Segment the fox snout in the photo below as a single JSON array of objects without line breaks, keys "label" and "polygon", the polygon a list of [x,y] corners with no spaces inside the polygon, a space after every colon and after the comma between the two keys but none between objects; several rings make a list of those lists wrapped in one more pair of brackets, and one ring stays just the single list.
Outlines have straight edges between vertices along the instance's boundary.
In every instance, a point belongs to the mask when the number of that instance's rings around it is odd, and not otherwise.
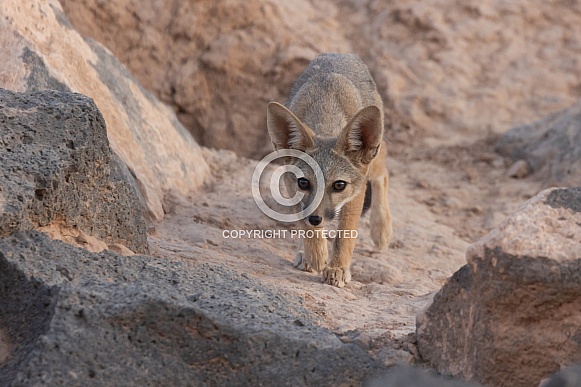
[{"label": "fox snout", "polygon": [[[309,227],[316,227],[321,228],[326,226],[334,217],[334,212],[329,210],[325,211],[318,209],[315,212],[307,216],[304,220]],[[333,215],[330,214],[333,213]]]},{"label": "fox snout", "polygon": [[321,216],[316,215],[312,215],[308,217],[308,221],[310,224],[314,226],[318,226],[322,223],[323,219]]},{"label": "fox snout", "polygon": [[340,210],[340,206],[336,208],[318,209],[312,214],[311,214],[304,219],[308,226],[315,227],[325,227],[330,222],[335,219],[337,215]]}]

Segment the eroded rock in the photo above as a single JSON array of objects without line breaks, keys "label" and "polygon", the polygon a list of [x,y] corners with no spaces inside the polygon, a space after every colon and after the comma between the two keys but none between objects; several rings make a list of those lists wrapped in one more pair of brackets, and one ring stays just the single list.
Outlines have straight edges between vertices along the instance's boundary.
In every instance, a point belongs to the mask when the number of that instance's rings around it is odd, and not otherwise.
[{"label": "eroded rock", "polygon": [[171,109],[160,102],[142,87],[107,49],[90,39],[83,39],[68,21],[57,0],[34,0],[23,3],[17,0],[4,0],[0,5],[0,71],[0,87],[20,92],[50,89],[79,92],[92,98],[102,114],[107,125],[108,136],[112,149],[123,161],[134,176],[148,215],[152,220],[160,220],[164,217],[163,202],[166,195],[171,194],[187,197],[196,192],[205,179],[208,169],[200,148],[180,123]]},{"label": "eroded rock", "polygon": [[0,368],[0,384],[16,386],[45,385],[122,385],[126,386],[163,385],[357,385],[381,368],[359,345],[342,343],[335,334],[317,325],[320,318],[302,306],[300,298],[273,291],[249,276],[242,276],[225,267],[203,263],[197,264],[148,256],[125,257],[109,252],[96,254],[52,240],[40,233],[28,230],[0,240],[0,330],[14,340],[14,347]]},{"label": "eroded rock", "polygon": [[561,367],[578,361],[581,351],[581,210],[581,188],[558,188],[543,191],[525,204],[520,211],[502,223],[482,240],[470,246],[467,252],[467,265],[461,268],[435,296],[433,302],[417,320],[418,348],[423,359],[439,371],[496,386],[533,386]]},{"label": "eroded rock", "polygon": [[128,0],[109,2],[86,0],[80,1],[62,1],[63,7],[79,31],[105,44],[127,65],[145,87],[152,91],[163,101],[174,107],[180,119],[190,130],[202,145],[234,150],[240,155],[257,157],[273,150],[266,131],[266,104],[272,100],[283,100],[288,94],[295,78],[316,55],[322,52],[349,52],[351,47],[343,35],[341,23],[333,17],[338,13],[332,3],[303,0],[290,2],[251,0],[246,1],[194,2],[152,0],[147,2]]},{"label": "eroded rock", "polygon": [[70,230],[77,233],[86,233],[100,240],[110,243],[120,243],[137,252],[146,253],[148,249],[145,225],[142,215],[143,208],[137,199],[135,188],[127,181],[132,178],[124,165],[111,151],[103,118],[91,99],[79,94],[54,91],[18,93],[0,89],[0,236],[5,236],[19,230],[47,228],[51,226]]},{"label": "eroded rock", "polygon": [[460,5],[454,0],[438,0],[430,3],[414,0],[391,2],[380,0],[300,0],[291,2],[234,0],[216,2],[138,1],[63,0],[63,7],[77,29],[106,45],[125,63],[142,83],[162,100],[173,106],[180,118],[203,145],[231,149],[242,155],[255,157],[272,150],[266,135],[265,106],[269,100],[285,101],[293,81],[310,59],[322,52],[353,52],[359,54],[368,65],[386,105],[387,137],[394,142],[402,138],[404,143],[416,145],[419,137],[429,136],[433,144],[458,143],[481,137],[483,133],[501,133],[517,125],[566,107],[578,99],[581,80],[576,62],[580,48],[577,36],[581,35],[581,5],[577,3],[518,0],[500,3],[492,0]]}]

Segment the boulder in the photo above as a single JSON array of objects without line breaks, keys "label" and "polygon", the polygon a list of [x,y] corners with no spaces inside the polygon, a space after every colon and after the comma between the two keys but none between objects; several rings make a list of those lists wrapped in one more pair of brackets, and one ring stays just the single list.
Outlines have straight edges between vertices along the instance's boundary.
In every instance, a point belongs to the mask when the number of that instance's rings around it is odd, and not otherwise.
[{"label": "boulder", "polygon": [[134,176],[148,217],[153,220],[160,220],[164,217],[163,203],[166,196],[172,195],[187,197],[196,192],[203,182],[208,170],[201,149],[178,121],[172,110],[160,102],[142,87],[107,49],[90,39],[83,39],[68,21],[57,0],[33,0],[23,3],[17,0],[4,0],[0,5],[0,87],[19,92],[43,90],[48,89],[79,92],[92,98],[102,114],[107,125],[107,135],[113,150],[127,166]]},{"label": "boulder", "polygon": [[581,101],[566,109],[535,122],[517,127],[503,134],[496,144],[496,150],[503,155],[508,157],[514,162],[513,166],[520,164],[525,166],[526,176],[530,174],[542,181],[545,186],[581,186]]},{"label": "boulder", "polygon": [[580,359],[581,349],[581,188],[554,188],[543,191],[528,201],[517,213],[503,222],[480,241],[470,246],[467,251],[467,264],[457,271],[434,297],[432,304],[417,318],[418,349],[423,360],[439,371],[493,386],[537,386],[540,381],[559,369]]},{"label": "boulder", "polygon": [[125,166],[111,151],[103,118],[92,100],[80,94],[54,91],[18,93],[0,89],[0,236],[6,236],[18,230],[41,229],[51,233],[57,232],[63,240],[63,233],[74,239],[85,238],[85,243],[91,245],[84,234],[111,244],[121,244],[136,252],[144,253],[148,251],[147,237],[142,213],[143,209],[137,198],[134,186],[130,182],[133,178]]},{"label": "boulder", "polygon": [[335,334],[319,326],[320,317],[304,307],[300,297],[275,292],[248,275],[241,275],[223,266],[143,256],[124,257],[111,252],[93,253],[50,239],[45,235],[34,231],[18,232],[0,240],[0,385],[22,386],[43,385],[70,385],[81,386],[104,385],[140,386],[153,385],[226,385],[230,386],[257,385],[297,386],[304,385],[358,385],[381,369],[365,350],[354,343],[343,343]]}]

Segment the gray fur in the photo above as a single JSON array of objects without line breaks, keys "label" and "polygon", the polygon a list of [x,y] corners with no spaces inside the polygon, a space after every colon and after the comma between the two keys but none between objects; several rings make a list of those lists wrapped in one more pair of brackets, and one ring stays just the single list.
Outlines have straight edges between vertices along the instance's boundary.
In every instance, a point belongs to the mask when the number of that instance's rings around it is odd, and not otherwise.
[{"label": "gray fur", "polygon": [[381,109],[383,122],[383,104],[375,83],[365,63],[355,54],[322,54],[313,59],[296,81],[292,89],[288,100],[285,105],[306,125],[312,129],[318,136],[337,136],[355,114],[365,107],[373,105]]}]

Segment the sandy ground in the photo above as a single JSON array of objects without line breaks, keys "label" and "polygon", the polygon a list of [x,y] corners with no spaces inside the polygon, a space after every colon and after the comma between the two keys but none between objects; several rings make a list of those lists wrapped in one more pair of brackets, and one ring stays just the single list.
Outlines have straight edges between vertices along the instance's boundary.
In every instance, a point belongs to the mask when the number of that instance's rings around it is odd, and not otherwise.
[{"label": "sandy ground", "polygon": [[224,238],[223,230],[291,230],[291,226],[271,220],[260,212],[252,198],[249,185],[257,161],[238,158],[232,153],[205,150],[207,159],[214,172],[202,191],[188,204],[167,198],[167,219],[156,226],[150,237],[153,255],[225,265],[245,275],[256,277],[267,286],[302,297],[306,306],[320,316],[326,327],[347,339],[354,337],[371,350],[378,350],[383,347],[402,348],[412,353],[416,313],[427,305],[432,296],[458,268],[465,263],[464,253],[468,245],[483,235],[541,188],[535,181],[512,179],[506,175],[506,161],[492,151],[492,140],[483,139],[473,144],[443,148],[434,148],[427,145],[410,146],[403,143],[389,144],[393,151],[388,161],[391,174],[390,201],[393,215],[394,237],[388,249],[375,251],[369,233],[369,215],[363,217],[352,263],[353,281],[342,289],[322,284],[319,275],[299,271],[291,266],[299,241],[289,237],[272,239]]}]

